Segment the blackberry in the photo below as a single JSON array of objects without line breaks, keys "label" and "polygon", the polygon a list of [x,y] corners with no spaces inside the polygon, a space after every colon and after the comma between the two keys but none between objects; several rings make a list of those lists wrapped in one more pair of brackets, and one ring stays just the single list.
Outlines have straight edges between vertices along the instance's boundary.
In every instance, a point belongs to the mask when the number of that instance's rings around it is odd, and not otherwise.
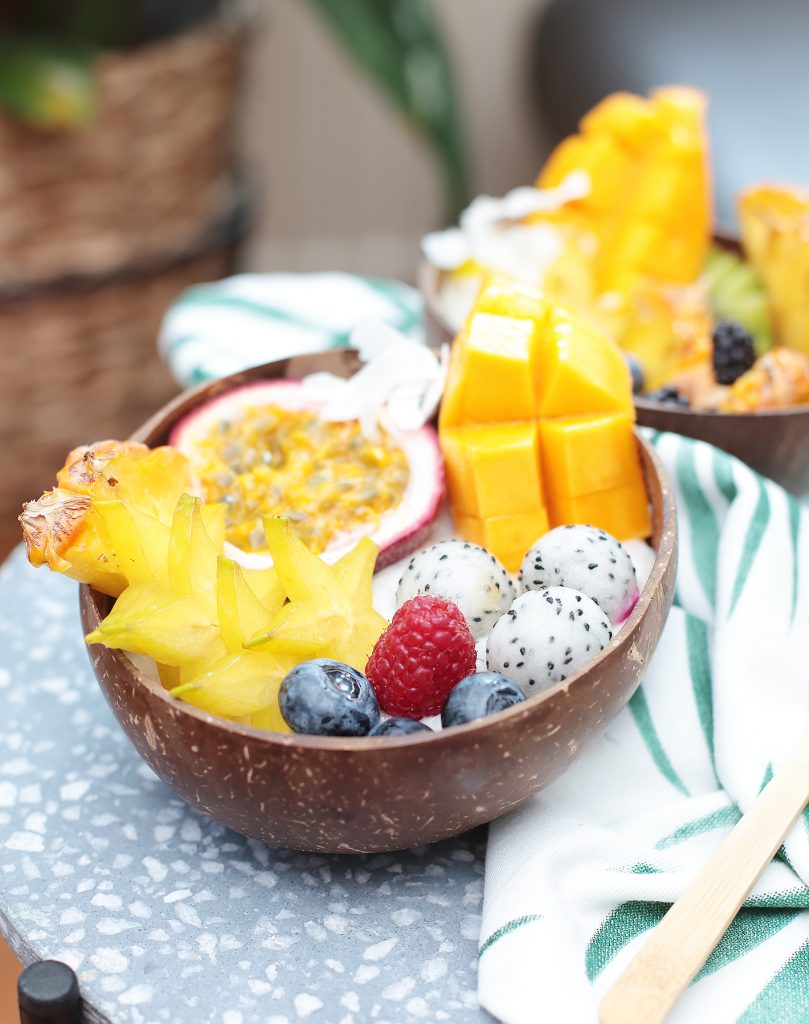
[{"label": "blackberry", "polygon": [[756,359],[753,339],[750,333],[741,324],[731,321],[720,321],[715,326],[713,333],[713,365],[717,383],[728,386],[733,383],[744,373],[752,367]]},{"label": "blackberry", "polygon": [[680,393],[676,386],[670,385],[666,385],[655,391],[650,392],[643,396],[649,400],[666,404],[673,404],[687,407],[689,404],[688,399]]}]

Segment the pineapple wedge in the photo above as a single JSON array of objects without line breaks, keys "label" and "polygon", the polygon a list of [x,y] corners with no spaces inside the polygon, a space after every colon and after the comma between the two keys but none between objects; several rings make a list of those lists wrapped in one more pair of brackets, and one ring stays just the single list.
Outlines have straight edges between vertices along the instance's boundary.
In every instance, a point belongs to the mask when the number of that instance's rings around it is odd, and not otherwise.
[{"label": "pineapple wedge", "polygon": [[61,488],[56,488],[45,493],[36,501],[25,503],[20,519],[28,560],[36,567],[44,565],[77,581],[89,584],[104,593],[117,598],[127,585],[127,580],[113,551],[112,543],[103,520],[94,507],[90,498]]},{"label": "pineapple wedge", "polygon": [[780,345],[809,354],[809,190],[779,186],[758,185],[744,191],[740,196],[739,205],[743,246],[747,255],[763,282],[766,290],[776,339]]},{"label": "pineapple wedge", "polygon": [[23,506],[20,522],[29,559],[34,566],[43,565],[115,597],[121,593],[128,582],[148,580],[162,564],[167,542],[168,530],[179,496],[194,485],[187,457],[167,446],[152,450],[136,442],[103,441],[91,446],[74,449],[57,475],[57,487]]}]

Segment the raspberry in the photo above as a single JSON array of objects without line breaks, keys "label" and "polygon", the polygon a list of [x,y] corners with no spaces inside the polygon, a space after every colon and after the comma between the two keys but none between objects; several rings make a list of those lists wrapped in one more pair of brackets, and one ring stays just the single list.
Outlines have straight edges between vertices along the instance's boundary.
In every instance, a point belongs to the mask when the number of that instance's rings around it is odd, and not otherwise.
[{"label": "raspberry", "polygon": [[476,670],[476,656],[474,639],[458,607],[452,602],[426,595],[415,597],[405,602],[394,616],[391,624],[377,641],[366,668],[366,676],[372,683],[382,710],[392,715],[413,718],[421,718],[440,713],[450,692],[458,681]]}]

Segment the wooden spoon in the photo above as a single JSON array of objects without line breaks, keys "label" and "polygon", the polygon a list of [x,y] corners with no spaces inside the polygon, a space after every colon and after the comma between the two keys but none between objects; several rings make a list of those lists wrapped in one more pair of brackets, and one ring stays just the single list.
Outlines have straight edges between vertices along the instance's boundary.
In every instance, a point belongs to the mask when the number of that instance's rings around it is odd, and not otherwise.
[{"label": "wooden spoon", "polygon": [[763,870],[772,859],[809,800],[809,733],[807,729],[787,760],[725,839],[695,879],[672,906],[638,954],[606,994],[600,1006],[600,1024],[660,1024],[721,939]]}]

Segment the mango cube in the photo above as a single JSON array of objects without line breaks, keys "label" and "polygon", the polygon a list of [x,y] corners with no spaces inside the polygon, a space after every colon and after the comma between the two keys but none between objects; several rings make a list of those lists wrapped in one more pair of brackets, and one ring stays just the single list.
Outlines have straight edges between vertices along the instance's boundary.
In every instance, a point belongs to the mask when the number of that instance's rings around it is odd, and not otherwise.
[{"label": "mango cube", "polygon": [[446,464],[448,487],[453,507],[461,515],[488,517],[530,512],[543,504],[542,484],[540,474],[539,432],[536,421],[450,429],[442,434],[441,442]]},{"label": "mango cube", "polygon": [[458,423],[494,423],[535,418],[536,404],[534,390],[534,372],[537,344],[536,338],[537,328],[534,321],[485,313],[475,313],[470,319],[462,338],[462,347],[455,375],[451,373],[447,389],[447,404],[441,421],[448,426]]},{"label": "mango cube", "polygon": [[634,414],[630,373],[621,351],[600,329],[525,287],[492,276],[481,289],[477,306],[453,347],[439,431],[456,531],[466,540],[481,545],[498,557],[509,571],[518,571],[527,550],[552,526],[572,521],[603,527],[622,539],[649,534],[647,496],[633,431]]},{"label": "mango cube", "polygon": [[503,317],[533,320],[539,325],[545,320],[548,310],[547,304],[536,290],[507,275],[492,272],[484,281],[475,303],[475,312],[492,314]]},{"label": "mango cube", "polygon": [[[600,291],[632,291],[638,278],[650,277],[663,283],[687,283],[696,279],[703,265],[710,236],[712,220],[705,126],[705,97],[697,90],[672,86],[655,91],[649,99],[627,93],[616,93],[606,97],[581,119],[579,133],[563,140],[553,151],[537,180],[538,187],[558,186],[572,171],[586,172],[592,185],[588,196],[566,205],[558,216],[588,228],[597,246],[593,263]],[[534,214],[529,220],[543,220],[544,214]]]},{"label": "mango cube", "polygon": [[616,488],[631,484],[640,478],[641,471],[633,429],[632,416],[627,413],[616,413],[543,420],[540,425],[541,439],[541,458],[547,493],[551,496],[558,494],[575,497]]},{"label": "mango cube", "polygon": [[551,522],[553,526],[584,523],[606,530],[621,541],[646,538],[652,533],[647,494],[641,474],[637,480],[629,485],[609,490],[574,497],[554,494],[552,503]]},{"label": "mango cube", "polygon": [[496,554],[507,570],[512,573],[518,571],[526,552],[549,528],[549,521],[545,507],[539,507],[531,512],[486,518],[466,517],[457,517],[455,521],[456,528],[463,538],[481,546]]},{"label": "mango cube", "polygon": [[539,413],[542,417],[565,416],[598,412],[626,411],[631,413],[633,409],[630,371],[621,351],[614,342],[596,327],[557,306],[552,312],[550,336],[540,348],[538,368]]}]

